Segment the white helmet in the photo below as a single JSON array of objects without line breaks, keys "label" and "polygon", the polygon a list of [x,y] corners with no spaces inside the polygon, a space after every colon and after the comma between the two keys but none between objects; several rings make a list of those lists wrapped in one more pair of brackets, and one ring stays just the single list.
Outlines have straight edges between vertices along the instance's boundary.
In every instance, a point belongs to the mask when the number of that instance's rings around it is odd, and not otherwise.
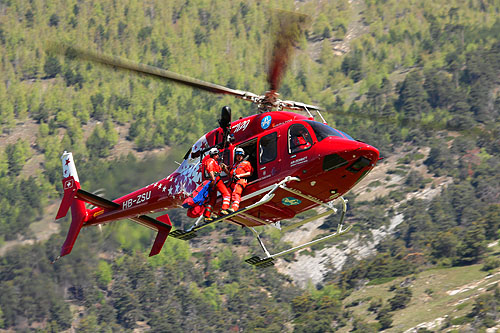
[{"label": "white helmet", "polygon": [[209,151],[209,155],[212,156],[219,154],[219,152],[218,148],[213,147],[213,149],[212,147]]},{"label": "white helmet", "polygon": [[236,148],[235,151],[235,155],[244,155],[245,153],[243,149],[241,148]]}]

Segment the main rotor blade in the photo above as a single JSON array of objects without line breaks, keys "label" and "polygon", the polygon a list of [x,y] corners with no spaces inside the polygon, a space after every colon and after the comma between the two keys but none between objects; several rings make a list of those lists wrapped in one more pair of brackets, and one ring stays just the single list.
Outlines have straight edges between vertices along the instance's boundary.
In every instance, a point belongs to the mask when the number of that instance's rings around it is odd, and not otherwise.
[{"label": "main rotor blade", "polygon": [[309,22],[309,16],[302,14],[291,12],[276,10],[274,14],[275,21],[274,24],[276,30],[274,44],[272,51],[267,80],[271,91],[277,91],[280,86],[282,78],[287,68],[291,55],[306,27]]},{"label": "main rotor blade", "polygon": [[120,57],[107,55],[98,52],[87,50],[72,46],[61,44],[54,44],[48,49],[52,52],[65,55],[106,65],[121,69],[128,70],[158,78],[172,81],[176,83],[207,91],[212,93],[233,95],[245,99],[246,96],[255,96],[255,94],[243,91],[232,89],[219,85],[196,79],[160,68],[131,61]]}]

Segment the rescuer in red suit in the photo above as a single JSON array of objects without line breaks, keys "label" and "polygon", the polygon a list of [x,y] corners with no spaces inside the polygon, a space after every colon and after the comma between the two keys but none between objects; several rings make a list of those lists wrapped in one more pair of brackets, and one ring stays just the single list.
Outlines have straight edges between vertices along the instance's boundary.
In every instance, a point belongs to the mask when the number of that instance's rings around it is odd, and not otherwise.
[{"label": "rescuer in red suit", "polygon": [[244,160],[244,150],[241,148],[237,148],[235,151],[235,162],[230,172],[231,180],[231,187],[232,191],[231,202],[232,200],[231,207],[227,210],[231,213],[238,210],[241,199],[241,195],[248,182],[246,178],[250,177],[253,171],[253,169],[249,161]]},{"label": "rescuer in red suit", "polygon": [[[221,213],[225,215],[228,214],[227,208],[229,208],[230,198],[230,193],[220,177],[220,173],[222,169],[218,162],[219,152],[217,148],[211,148],[209,152],[209,156],[203,160],[202,164],[203,174],[203,178],[207,179],[212,181],[211,186],[211,190],[209,195],[209,199],[205,205],[204,218],[205,216],[205,222],[209,222],[213,220],[212,214],[211,214],[217,198],[217,191],[221,192],[223,199]],[[226,168],[228,168],[223,164],[221,165]]]}]

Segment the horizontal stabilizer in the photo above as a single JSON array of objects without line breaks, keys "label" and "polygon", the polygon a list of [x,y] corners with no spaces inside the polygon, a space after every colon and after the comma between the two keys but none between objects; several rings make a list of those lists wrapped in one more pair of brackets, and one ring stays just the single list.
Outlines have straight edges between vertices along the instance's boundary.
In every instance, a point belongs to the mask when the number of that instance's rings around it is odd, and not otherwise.
[{"label": "horizontal stabilizer", "polygon": [[79,199],[101,208],[111,209],[115,209],[120,208],[120,205],[114,202],[98,196],[89,192],[80,189],[76,192],[76,197]]},{"label": "horizontal stabilizer", "polygon": [[149,255],[150,257],[155,255],[159,253],[161,250],[164,244],[169,232],[167,231],[159,230],[156,237],[152,248]]},{"label": "horizontal stabilizer", "polygon": [[169,235],[172,225],[169,218],[167,214],[161,216],[156,219],[146,215],[142,215],[137,217],[131,218],[130,219],[135,222],[154,230],[157,230],[158,232],[151,250],[149,256],[153,256],[159,253],[161,250],[168,235]]}]

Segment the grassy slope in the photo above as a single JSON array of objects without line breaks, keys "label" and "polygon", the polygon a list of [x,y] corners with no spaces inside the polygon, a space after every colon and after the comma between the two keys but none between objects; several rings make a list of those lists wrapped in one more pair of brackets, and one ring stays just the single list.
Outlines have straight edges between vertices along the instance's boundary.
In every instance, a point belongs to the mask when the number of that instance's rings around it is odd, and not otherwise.
[{"label": "grassy slope", "polygon": [[[489,272],[481,271],[482,263],[470,266],[434,269],[427,270],[414,275],[415,280],[408,283],[413,295],[409,305],[404,309],[393,312],[393,325],[387,332],[403,332],[425,322],[427,328],[431,330],[441,328],[446,315],[451,319],[463,316],[470,312],[473,306],[475,298],[481,294],[487,292],[488,287],[500,282],[500,268]],[[385,305],[394,294],[388,290],[394,285],[398,286],[410,277],[400,277],[392,281],[377,285],[367,285],[353,293],[345,299],[344,305],[350,304],[358,300],[362,300],[359,305],[346,308],[353,311],[353,317],[365,318],[369,322],[375,322],[376,315],[367,310],[371,300],[381,298]],[[490,256],[500,257],[500,247],[497,245],[491,248]],[[353,327],[349,325],[340,330],[340,332],[347,332]]]}]

